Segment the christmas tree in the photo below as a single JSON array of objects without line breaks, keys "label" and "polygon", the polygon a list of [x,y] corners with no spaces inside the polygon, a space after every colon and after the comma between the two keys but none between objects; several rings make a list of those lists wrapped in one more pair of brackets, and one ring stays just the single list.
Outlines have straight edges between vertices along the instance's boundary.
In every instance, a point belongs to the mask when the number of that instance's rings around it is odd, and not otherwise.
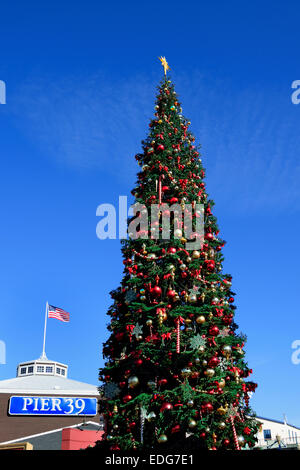
[{"label": "christmas tree", "polygon": [[[157,219],[146,227],[140,223],[139,237],[130,236],[122,242],[124,274],[120,287],[110,293],[114,301],[108,312],[111,318],[108,329],[111,333],[103,348],[103,354],[107,361],[100,371],[100,380],[105,384],[100,388],[103,399],[101,405],[106,423],[105,441],[110,450],[132,450],[153,451],[166,449],[183,449],[186,442],[193,442],[194,448],[241,450],[254,446],[258,425],[249,406],[249,394],[255,390],[257,384],[245,380],[251,373],[244,358],[245,336],[236,331],[238,327],[234,320],[235,307],[231,275],[222,273],[222,248],[225,242],[220,238],[216,219],[212,214],[213,201],[208,198],[204,182],[205,174],[198,148],[194,144],[195,139],[189,130],[190,123],[185,119],[172,83],[167,75],[168,65],[165,58],[160,58],[165,73],[158,89],[154,119],[150,122],[149,136],[142,143],[143,151],[135,157],[142,169],[138,174],[137,184],[132,193],[141,208],[128,222],[139,221],[142,213],[149,215],[152,204],[159,208]],[[203,236],[193,239],[202,242],[198,249],[189,249],[185,230],[188,219],[193,225],[202,220]],[[160,225],[162,218],[170,216],[170,229],[168,237]],[[175,203],[186,217],[180,218],[170,210]]]}]

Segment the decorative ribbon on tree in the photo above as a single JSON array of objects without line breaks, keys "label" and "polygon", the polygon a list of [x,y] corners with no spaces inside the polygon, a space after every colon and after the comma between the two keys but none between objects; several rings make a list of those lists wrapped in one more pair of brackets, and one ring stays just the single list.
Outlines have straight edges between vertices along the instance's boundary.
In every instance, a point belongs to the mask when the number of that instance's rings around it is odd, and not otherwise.
[{"label": "decorative ribbon on tree", "polygon": [[184,319],[180,316],[175,319],[176,325],[176,331],[177,335],[176,342],[176,352],[179,353],[180,353],[180,324],[184,322]]},{"label": "decorative ribbon on tree", "polygon": [[171,332],[167,332],[169,333],[164,333],[160,336],[162,336],[162,344],[164,347],[165,342],[164,344],[164,340],[169,339],[171,339]]},{"label": "decorative ribbon on tree", "polygon": [[229,417],[233,433],[235,448],[236,450],[240,450],[240,449],[237,436],[236,430],[234,424],[234,418],[232,415]]},{"label": "decorative ribbon on tree", "polygon": [[126,325],[126,330],[127,330],[129,334],[130,342],[132,341],[132,332],[135,327],[135,325]]},{"label": "decorative ribbon on tree", "polygon": [[158,183],[158,196],[159,204],[163,203],[162,202],[162,187],[161,176],[159,176]]},{"label": "decorative ribbon on tree", "polygon": [[147,415],[147,412],[145,408],[143,407],[141,407],[140,412],[140,439],[142,444],[143,442],[144,429],[145,419]]},{"label": "decorative ribbon on tree", "polygon": [[163,318],[166,312],[166,310],[167,309],[163,308],[158,307],[156,310],[156,314],[158,315],[159,323],[161,326],[163,322]]},{"label": "decorative ribbon on tree", "polygon": [[234,423],[234,419],[237,415],[237,409],[232,406],[231,406],[228,413],[229,414],[229,418],[233,434],[235,449],[236,450],[241,450],[239,444],[237,435]]}]

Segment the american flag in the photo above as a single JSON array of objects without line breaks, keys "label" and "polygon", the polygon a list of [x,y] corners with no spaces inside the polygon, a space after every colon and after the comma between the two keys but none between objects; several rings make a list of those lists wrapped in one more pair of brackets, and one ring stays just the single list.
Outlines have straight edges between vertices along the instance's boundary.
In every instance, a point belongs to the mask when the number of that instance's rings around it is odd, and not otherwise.
[{"label": "american flag", "polygon": [[48,307],[48,318],[54,318],[64,322],[69,322],[70,320],[70,314],[64,310],[60,308],[50,305]]}]

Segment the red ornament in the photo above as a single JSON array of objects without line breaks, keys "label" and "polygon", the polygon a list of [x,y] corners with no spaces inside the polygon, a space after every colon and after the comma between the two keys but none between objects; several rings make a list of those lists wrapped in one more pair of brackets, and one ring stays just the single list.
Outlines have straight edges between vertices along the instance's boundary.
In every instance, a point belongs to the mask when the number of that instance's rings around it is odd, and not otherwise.
[{"label": "red ornament", "polygon": [[176,295],[176,291],[171,289],[167,291],[167,295],[170,299],[174,299],[174,298]]},{"label": "red ornament", "polygon": [[181,428],[180,429],[180,425],[176,424],[178,425],[173,426],[172,430],[171,428],[171,433],[173,434],[179,432]]},{"label": "red ornament", "polygon": [[214,260],[205,260],[205,264],[208,271],[213,271],[215,268],[215,264]]},{"label": "red ornament", "polygon": [[124,335],[124,332],[119,332],[115,334],[115,337],[118,342],[122,340]]},{"label": "red ornament", "polygon": [[213,357],[209,360],[208,365],[209,367],[213,368],[217,367],[220,361],[219,361],[218,357],[215,356]]},{"label": "red ornament", "polygon": [[178,202],[178,198],[174,197],[173,197],[168,201],[172,204],[177,203]]},{"label": "red ornament", "polygon": [[229,444],[230,446],[230,441],[228,439],[224,439],[223,441],[223,445],[227,447]]},{"label": "red ornament", "polygon": [[136,426],[136,422],[131,422],[129,425],[129,429],[131,430]]},{"label": "red ornament", "polygon": [[119,451],[120,449],[120,448],[116,443],[114,446],[113,444],[110,448],[111,451]]},{"label": "red ornament", "polygon": [[161,296],[162,292],[161,288],[158,286],[154,286],[151,291],[151,294],[155,297],[157,297]]},{"label": "red ornament", "polygon": [[213,336],[217,336],[219,333],[219,329],[215,324],[213,327],[212,325],[209,329],[209,334]]},{"label": "red ornament", "polygon": [[249,427],[245,427],[243,431],[244,434],[249,435],[251,434],[251,429]]},{"label": "red ornament", "polygon": [[213,411],[213,405],[209,402],[205,402],[207,403],[203,403],[201,407],[202,408],[202,412],[206,412],[208,413]]},{"label": "red ornament", "polygon": [[212,241],[214,237],[212,233],[208,233],[205,235],[205,239],[211,241]]},{"label": "red ornament", "polygon": [[229,325],[233,322],[232,321],[233,316],[231,315],[227,315],[223,317],[223,322],[225,325]]},{"label": "red ornament", "polygon": [[196,371],[194,372],[192,372],[191,377],[193,379],[195,379],[199,377],[200,373]]},{"label": "red ornament", "polygon": [[132,398],[132,396],[131,395],[127,395],[123,397],[123,401],[124,403],[128,403]]},{"label": "red ornament", "polygon": [[164,379],[159,380],[158,384],[161,386],[165,386],[167,383],[168,382],[167,379],[163,378]]},{"label": "red ornament", "polygon": [[163,403],[160,409],[160,412],[169,411],[173,409],[173,405],[170,403],[164,402],[166,403]]}]

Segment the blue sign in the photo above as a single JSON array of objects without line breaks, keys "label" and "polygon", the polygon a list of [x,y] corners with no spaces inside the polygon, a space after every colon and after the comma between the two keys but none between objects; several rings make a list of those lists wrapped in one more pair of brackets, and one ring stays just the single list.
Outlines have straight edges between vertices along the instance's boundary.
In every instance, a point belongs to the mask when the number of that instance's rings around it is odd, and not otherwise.
[{"label": "blue sign", "polygon": [[10,399],[8,414],[13,415],[35,415],[40,416],[44,415],[51,416],[72,416],[76,415],[93,416],[97,415],[97,398],[67,397],[54,397],[32,396],[12,396]]}]

